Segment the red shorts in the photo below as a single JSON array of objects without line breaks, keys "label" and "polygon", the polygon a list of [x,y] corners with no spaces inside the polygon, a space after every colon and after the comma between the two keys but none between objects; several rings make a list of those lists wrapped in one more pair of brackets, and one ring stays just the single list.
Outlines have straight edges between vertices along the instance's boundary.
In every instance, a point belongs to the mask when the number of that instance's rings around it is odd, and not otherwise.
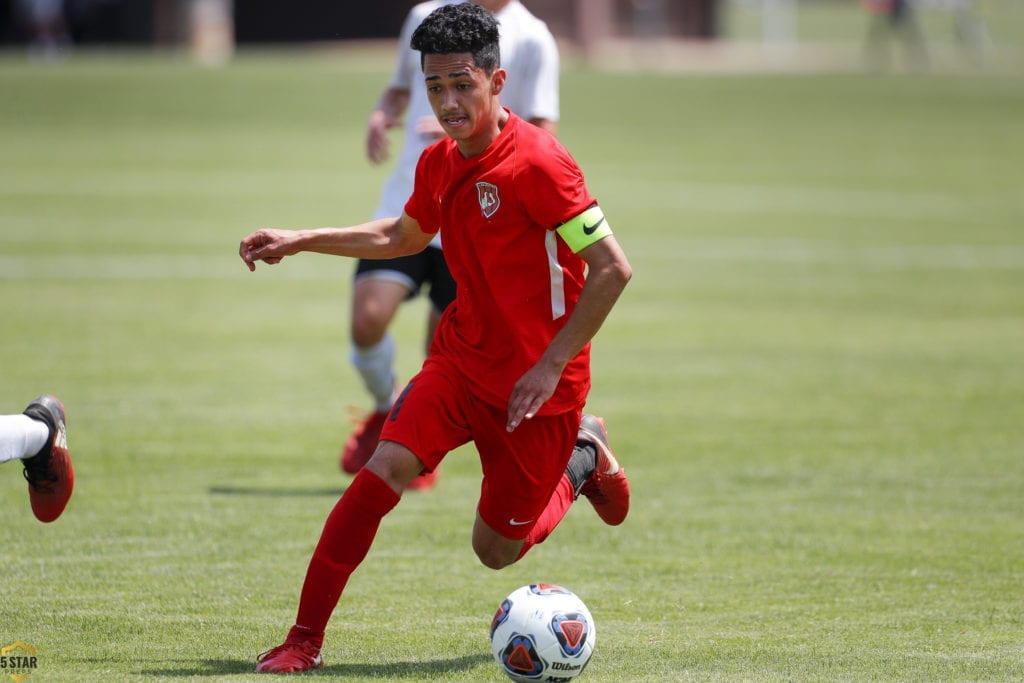
[{"label": "red shorts", "polygon": [[548,503],[564,472],[575,445],[583,409],[525,420],[511,434],[506,430],[507,410],[485,402],[473,394],[461,373],[446,360],[432,356],[426,360],[422,369],[409,383],[392,409],[382,431],[381,440],[397,442],[412,451],[430,471],[436,468],[448,452],[470,441],[474,442],[480,458],[483,476],[478,511],[484,522],[502,536],[511,539],[525,539]]}]

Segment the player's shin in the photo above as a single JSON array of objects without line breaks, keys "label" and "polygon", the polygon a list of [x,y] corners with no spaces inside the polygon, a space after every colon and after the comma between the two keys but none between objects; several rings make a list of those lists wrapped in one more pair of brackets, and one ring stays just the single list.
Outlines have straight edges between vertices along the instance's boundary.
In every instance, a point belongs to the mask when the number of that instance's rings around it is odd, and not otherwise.
[{"label": "player's shin", "polygon": [[534,545],[542,543],[562,520],[575,499],[576,493],[572,482],[568,475],[563,475],[558,484],[548,504],[527,537],[517,559],[521,559]]},{"label": "player's shin", "polygon": [[363,560],[371,547],[381,520],[401,499],[381,478],[367,469],[362,469],[329,515],[308,568],[301,595],[295,628],[308,635],[309,640],[322,639],[325,628],[351,574]]}]

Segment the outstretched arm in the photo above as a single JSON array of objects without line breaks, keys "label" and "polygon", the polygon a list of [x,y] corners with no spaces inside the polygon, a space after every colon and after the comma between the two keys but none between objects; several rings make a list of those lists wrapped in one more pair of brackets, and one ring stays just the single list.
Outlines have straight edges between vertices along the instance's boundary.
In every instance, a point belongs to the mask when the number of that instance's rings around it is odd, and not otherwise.
[{"label": "outstretched arm", "polygon": [[372,164],[380,164],[388,158],[389,145],[388,134],[389,129],[401,126],[401,117],[406,110],[410,99],[409,89],[390,87],[383,92],[376,106],[368,119],[367,130],[367,156]]},{"label": "outstretched arm", "polygon": [[250,271],[254,271],[258,260],[270,265],[278,263],[285,257],[302,252],[312,252],[357,258],[383,259],[416,253],[426,247],[434,235],[422,231],[417,221],[403,212],[402,217],[378,219],[354,226],[339,228],[331,227],[307,230],[288,230],[265,228],[255,231],[242,240],[239,247],[239,255]]},{"label": "outstretched arm", "polygon": [[553,394],[565,367],[596,334],[631,277],[631,266],[614,236],[609,235],[578,252],[588,265],[588,273],[578,301],[565,325],[554,338],[537,363],[521,377],[513,389],[509,400],[507,430],[511,432],[525,419],[530,419]]}]

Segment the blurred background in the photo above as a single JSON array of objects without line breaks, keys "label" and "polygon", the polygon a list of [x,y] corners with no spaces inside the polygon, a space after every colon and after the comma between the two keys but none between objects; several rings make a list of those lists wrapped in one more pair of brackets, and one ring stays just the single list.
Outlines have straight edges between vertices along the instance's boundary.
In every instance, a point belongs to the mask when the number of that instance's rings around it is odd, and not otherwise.
[{"label": "blurred background", "polygon": [[[566,56],[606,66],[686,69],[828,69],[900,66],[911,68],[1020,68],[1024,31],[1024,3],[1014,0],[526,0],[523,4],[548,23]],[[110,46],[151,46],[156,49],[184,50],[202,62],[215,65],[229,59],[237,47],[393,39],[414,0],[381,0],[371,3],[343,3],[332,0],[295,0],[287,3],[271,0],[0,0],[0,49],[24,46],[35,59],[63,58],[76,49]]]},{"label": "blurred background", "polygon": [[[334,623],[326,673],[352,680],[503,681],[488,654],[486,633],[497,600],[523,583],[555,579],[586,595],[603,635],[587,681],[1022,681],[1024,484],[1024,0],[917,0],[896,18],[889,0],[522,0],[556,33],[562,57],[560,138],[580,163],[634,267],[634,278],[594,346],[592,405],[606,418],[635,489],[626,534],[580,509],[531,560],[499,573],[481,573],[466,537],[479,491],[479,464],[470,448],[449,457],[438,492],[406,498],[346,595],[346,618]],[[338,450],[351,430],[349,408],[366,400],[347,356],[352,267],[348,260],[310,255],[250,274],[236,256],[240,238],[259,226],[348,225],[369,218],[393,162],[376,166],[365,160],[367,118],[391,72],[400,23],[412,0],[0,0],[0,413],[15,413],[37,394],[51,391],[67,405],[77,485],[67,513],[54,525],[35,524],[19,466],[0,467],[0,512],[11,538],[0,558],[0,646],[18,639],[40,649],[40,681],[245,680],[255,653],[280,637],[323,520],[349,480],[338,471]],[[399,376],[409,378],[421,364],[425,297],[417,297],[395,320]],[[427,586],[417,597],[381,586]]]}]

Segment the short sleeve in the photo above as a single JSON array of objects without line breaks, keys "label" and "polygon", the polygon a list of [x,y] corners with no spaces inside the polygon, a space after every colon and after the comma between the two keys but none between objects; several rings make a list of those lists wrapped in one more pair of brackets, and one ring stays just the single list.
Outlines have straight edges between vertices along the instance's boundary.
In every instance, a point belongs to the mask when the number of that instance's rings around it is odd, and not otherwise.
[{"label": "short sleeve", "polygon": [[428,147],[421,155],[416,166],[414,186],[412,193],[405,205],[404,212],[416,220],[424,232],[435,234],[440,230],[441,219],[439,209],[434,198],[436,193],[430,181],[432,174],[426,171],[437,151],[437,146]]},{"label": "short sleeve", "polygon": [[518,189],[520,196],[526,198],[526,211],[535,222],[550,229],[554,229],[580,214],[595,202],[586,186],[582,172],[568,151],[551,136],[550,140],[552,147],[549,153],[533,155],[533,163],[523,174],[523,185]]}]

